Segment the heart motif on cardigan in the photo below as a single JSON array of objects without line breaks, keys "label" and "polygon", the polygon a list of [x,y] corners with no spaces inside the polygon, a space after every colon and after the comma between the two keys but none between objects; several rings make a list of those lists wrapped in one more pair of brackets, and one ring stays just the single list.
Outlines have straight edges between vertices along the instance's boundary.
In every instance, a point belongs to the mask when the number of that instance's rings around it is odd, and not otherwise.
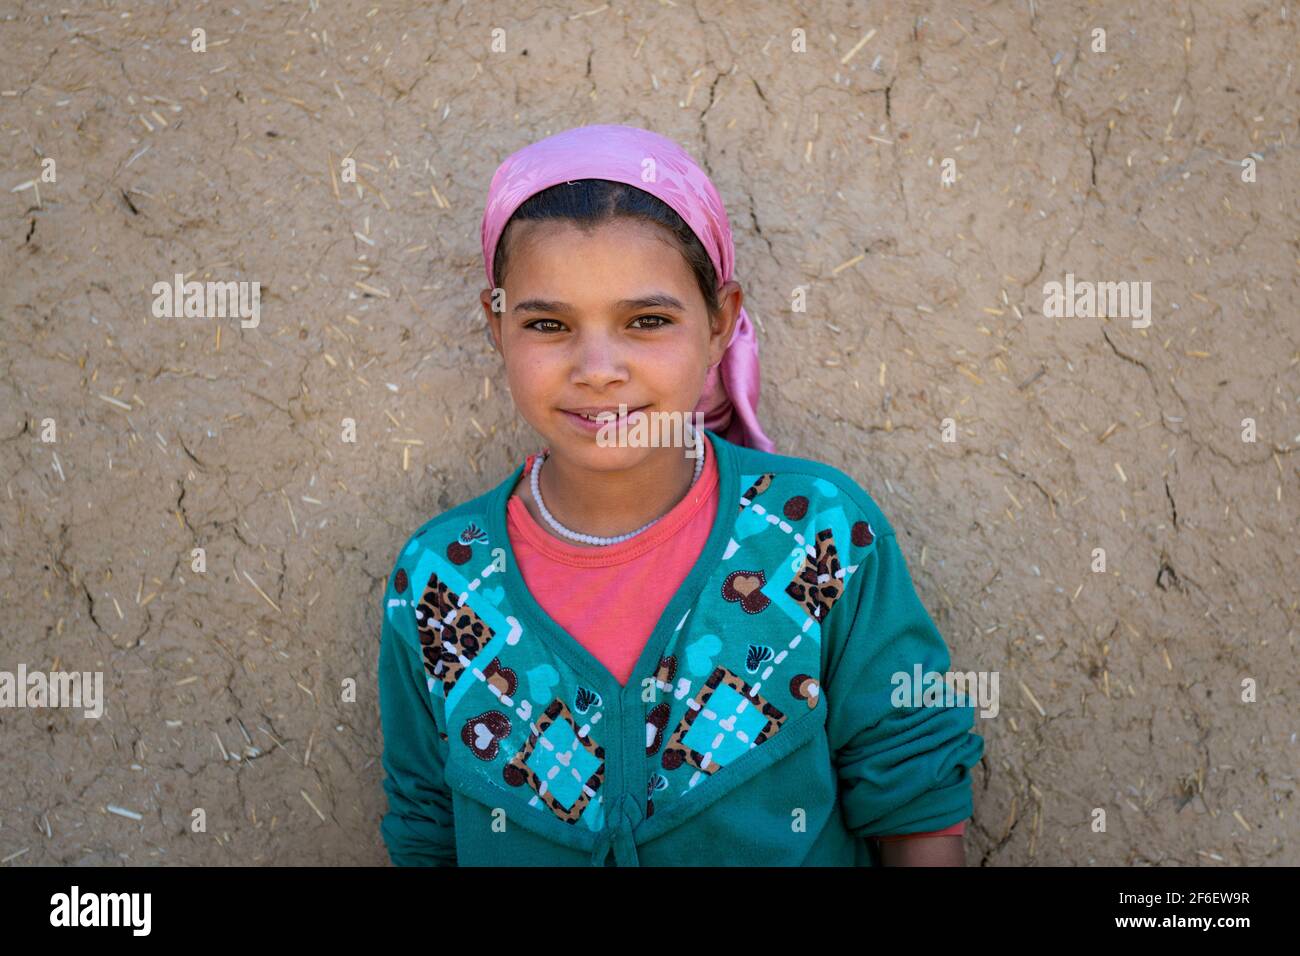
[{"label": "heart motif on cardigan", "polygon": [[728,575],[722,586],[722,597],[729,602],[738,603],[746,613],[756,614],[764,610],[772,602],[761,590],[766,583],[765,573],[760,569],[755,571],[749,570],[737,570]]},{"label": "heart motif on cardigan", "polygon": [[507,737],[511,731],[511,723],[506,715],[498,711],[488,711],[466,721],[461,730],[461,739],[479,759],[489,761],[495,758],[499,751],[499,742]]},{"label": "heart motif on cardigan", "polygon": [[690,671],[695,674],[707,674],[713,670],[713,657],[722,649],[722,643],[719,637],[713,634],[705,634],[686,648],[687,665]]},{"label": "heart motif on cardigan", "polygon": [[527,671],[528,693],[531,698],[537,700],[549,700],[553,696],[552,690],[559,680],[559,673],[548,664],[543,663]]}]

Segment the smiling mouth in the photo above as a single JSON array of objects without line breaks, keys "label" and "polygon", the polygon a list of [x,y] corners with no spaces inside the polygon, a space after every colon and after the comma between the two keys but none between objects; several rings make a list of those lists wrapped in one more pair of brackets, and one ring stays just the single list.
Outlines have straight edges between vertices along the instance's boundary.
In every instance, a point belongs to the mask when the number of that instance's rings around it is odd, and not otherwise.
[{"label": "smiling mouth", "polygon": [[[617,420],[619,413],[618,407],[599,409],[569,410],[560,409],[566,413],[596,423],[608,420]],[[628,407],[626,415],[629,416],[650,406],[646,406]]]}]

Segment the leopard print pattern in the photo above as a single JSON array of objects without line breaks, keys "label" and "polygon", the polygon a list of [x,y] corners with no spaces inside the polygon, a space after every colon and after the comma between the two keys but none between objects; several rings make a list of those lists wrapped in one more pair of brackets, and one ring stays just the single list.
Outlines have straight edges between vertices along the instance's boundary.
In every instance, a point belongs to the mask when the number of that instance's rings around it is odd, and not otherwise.
[{"label": "leopard print pattern", "polygon": [[458,605],[456,593],[449,588],[434,574],[430,578],[415,612],[425,669],[429,675],[442,681],[445,694],[454,688],[467,666],[492,639],[495,633],[468,605]]},{"label": "leopard print pattern", "polygon": [[745,491],[739,504],[739,510],[742,510],[754,501],[754,499],[767,490],[771,485],[776,473],[766,473],[759,476],[757,480]]},{"label": "leopard print pattern", "polygon": [[711,776],[723,767],[708,755],[698,752],[683,742],[694,722],[705,710],[709,700],[720,685],[730,686],[763,716],[767,719],[766,725],[755,736],[751,744],[751,749],[769,739],[779,730],[786,719],[785,715],[760,695],[753,694],[748,683],[724,666],[717,666],[710,675],[688,708],[665,748],[661,762],[665,769],[672,770],[686,763]]},{"label": "leopard print pattern", "polygon": [[[502,770],[507,783],[516,786],[526,783],[562,821],[572,824],[577,822],[602,785],[605,777],[605,750],[588,736],[582,735],[572,714],[562,699],[556,697],[531,725],[531,732],[526,742]],[[527,763],[542,737],[554,723],[561,720],[569,722],[578,743],[601,764],[584,783],[572,806],[566,807],[556,799],[545,781]]]},{"label": "leopard print pattern", "polygon": [[816,537],[816,560],[805,549],[803,565],[786,588],[786,594],[803,606],[805,610],[814,620],[821,623],[844,592],[843,575],[831,529],[827,528],[819,532]]}]

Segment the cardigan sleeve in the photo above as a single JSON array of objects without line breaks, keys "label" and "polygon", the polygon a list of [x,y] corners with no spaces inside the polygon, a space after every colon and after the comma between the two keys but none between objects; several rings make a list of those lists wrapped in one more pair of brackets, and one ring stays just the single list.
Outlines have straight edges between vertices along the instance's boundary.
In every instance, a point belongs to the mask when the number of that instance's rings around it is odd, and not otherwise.
[{"label": "cardigan sleeve", "polygon": [[388,808],[379,828],[394,866],[456,866],[451,793],[443,781],[447,747],[436,721],[417,643],[405,639],[384,611],[378,669],[379,698],[384,745],[382,763]]},{"label": "cardigan sleeve", "polygon": [[949,671],[948,649],[916,593],[894,534],[881,519],[882,531],[849,580],[845,593],[825,622],[827,735],[840,789],[845,822],[851,833],[864,838],[940,831],[970,818],[973,804],[970,769],[982,758],[984,739],[972,732],[974,706],[914,705],[910,692],[895,705],[894,697],[902,675],[913,681],[917,664],[922,673]]}]

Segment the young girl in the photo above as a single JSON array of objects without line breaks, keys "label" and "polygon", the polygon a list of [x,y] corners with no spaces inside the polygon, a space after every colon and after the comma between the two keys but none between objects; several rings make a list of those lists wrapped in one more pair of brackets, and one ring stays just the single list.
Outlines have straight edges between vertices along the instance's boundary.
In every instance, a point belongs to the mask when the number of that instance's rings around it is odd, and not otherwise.
[{"label": "young girl", "polygon": [[[949,670],[949,653],[913,588],[893,530],[868,494],[843,472],[817,461],[777,455],[754,415],[759,388],[756,342],[733,273],[734,248],[725,209],[711,181],[675,142],[639,128],[602,125],[566,130],[510,155],[493,177],[481,230],[488,285],[481,302],[518,411],[546,442],[494,489],[428,521],[405,543],[384,597],[379,676],[388,811],[380,831],[397,865],[854,865],[963,862],[962,829],[973,808],[969,770],[983,754],[970,706],[894,706],[898,675]],[[610,438],[639,421],[653,439]]]}]

